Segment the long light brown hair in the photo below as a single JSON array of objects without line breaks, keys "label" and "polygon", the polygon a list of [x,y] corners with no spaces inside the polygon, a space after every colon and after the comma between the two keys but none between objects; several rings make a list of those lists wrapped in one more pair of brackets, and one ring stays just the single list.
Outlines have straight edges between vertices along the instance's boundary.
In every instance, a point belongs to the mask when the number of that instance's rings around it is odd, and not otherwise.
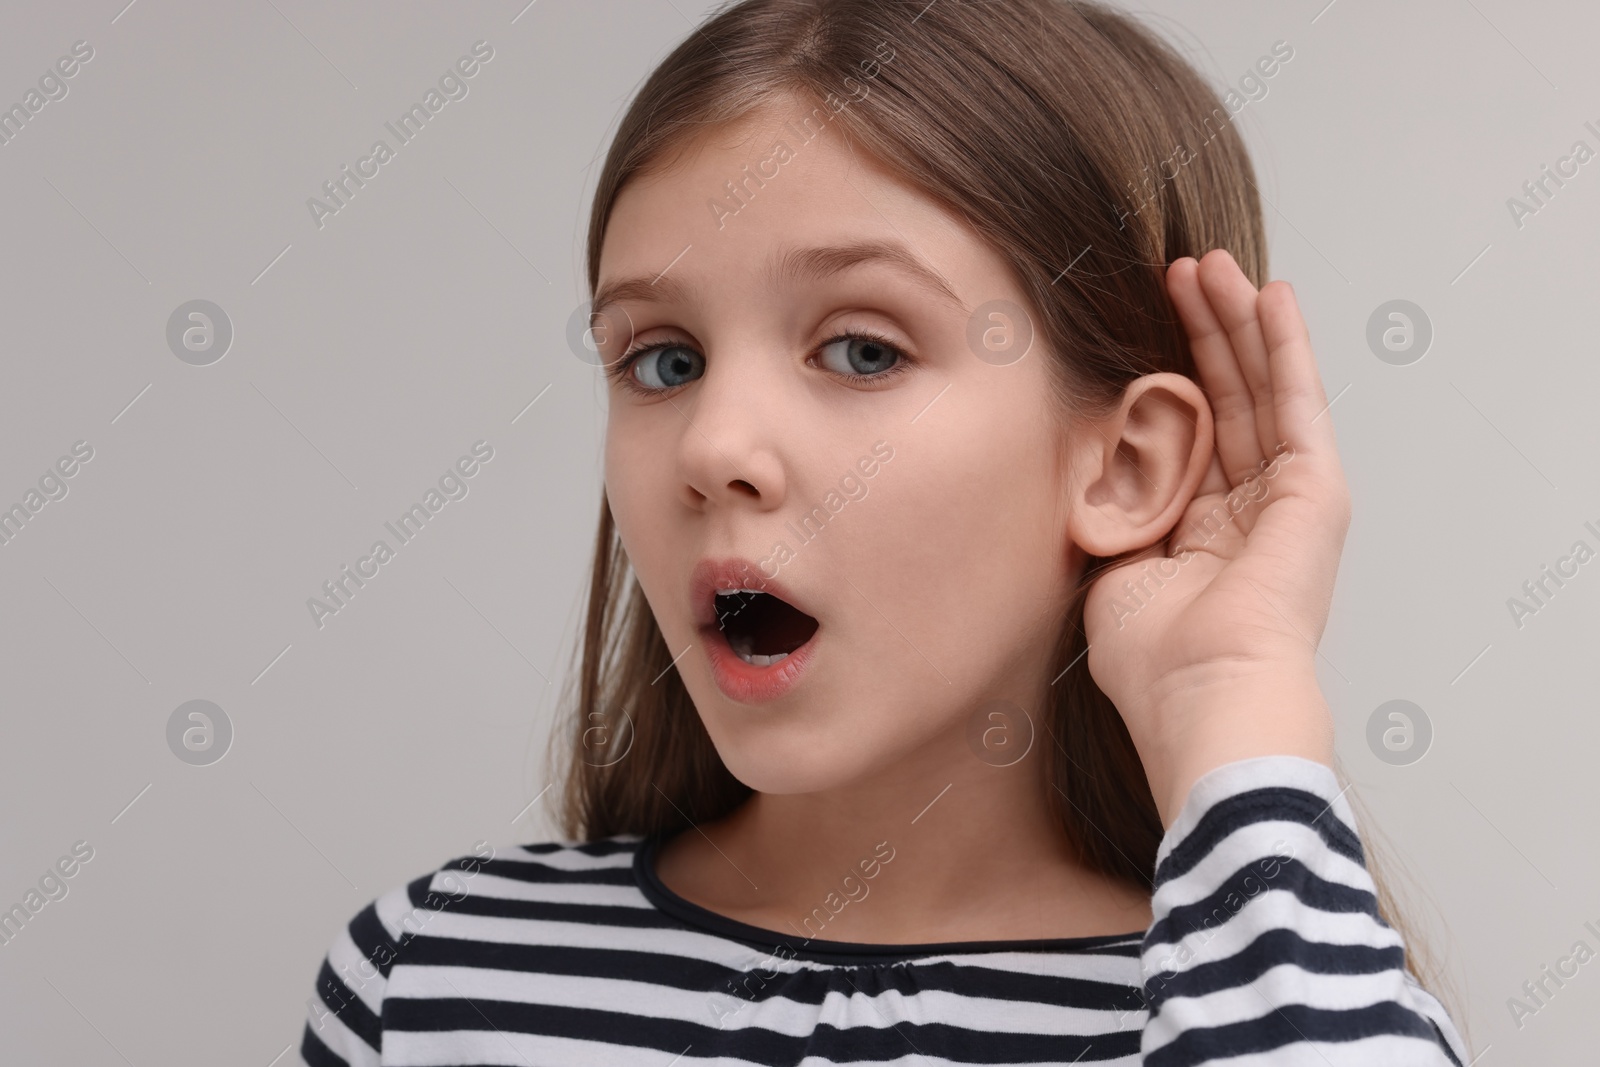
[{"label": "long light brown hair", "polygon": [[[1258,289],[1268,279],[1266,239],[1252,165],[1228,108],[1177,51],[1129,17],[1086,0],[746,0],[720,8],[666,57],[641,86],[614,136],[594,195],[587,245],[587,282],[594,296],[606,226],[617,197],[631,179],[669,167],[689,141],[781,97],[817,101],[814,115],[965,222],[1003,256],[1028,297],[1036,339],[1050,358],[1052,392],[1064,416],[1106,414],[1135,377],[1165,371],[1196,377],[1184,329],[1164,291],[1164,265],[1225,247]],[[724,766],[699,718],[625,555],[608,503],[602,498],[585,625],[564,705],[572,716],[551,747],[565,780],[559,819],[570,840],[680,829],[726,816],[752,793]],[[1103,568],[1125,560],[1092,558],[1061,616],[1049,706],[1040,708],[1051,803],[1063,834],[1086,865],[1108,877],[1150,889],[1163,828],[1143,767],[1120,715],[1086,670],[1083,616],[1087,587]],[[1378,889],[1379,915],[1406,940],[1408,968],[1417,979],[1434,970],[1419,931],[1404,924],[1369,843],[1366,857]]]}]

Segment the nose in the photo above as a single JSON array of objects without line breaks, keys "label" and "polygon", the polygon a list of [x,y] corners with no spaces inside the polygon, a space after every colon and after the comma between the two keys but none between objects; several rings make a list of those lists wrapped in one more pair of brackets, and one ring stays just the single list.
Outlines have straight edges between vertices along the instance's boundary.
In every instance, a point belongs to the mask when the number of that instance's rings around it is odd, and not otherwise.
[{"label": "nose", "polygon": [[676,405],[684,420],[678,444],[679,491],[687,506],[701,511],[754,506],[757,511],[772,511],[782,506],[786,489],[784,442],[789,420],[784,417],[794,406],[783,401],[784,383],[779,379],[782,362],[751,354],[753,350],[720,359],[708,353],[705,374],[691,386],[688,397]]}]

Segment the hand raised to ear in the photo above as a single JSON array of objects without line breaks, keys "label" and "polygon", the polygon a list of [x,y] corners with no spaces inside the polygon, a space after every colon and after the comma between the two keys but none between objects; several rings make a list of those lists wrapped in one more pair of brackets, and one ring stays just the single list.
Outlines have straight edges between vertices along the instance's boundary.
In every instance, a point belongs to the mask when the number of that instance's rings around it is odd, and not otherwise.
[{"label": "hand raised to ear", "polygon": [[1342,545],[1350,519],[1350,500],[1335,444],[1332,420],[1303,319],[1289,283],[1274,280],[1258,291],[1226,251],[1214,250],[1198,261],[1185,256],[1167,268],[1167,289],[1184,325],[1214,420],[1215,450],[1207,473],[1169,538],[1135,560],[1107,571],[1090,587],[1085,612],[1090,672],[1124,717],[1168,826],[1195,780],[1208,771],[1239,758],[1284,753],[1332,764],[1332,722],[1315,677],[1316,646],[1326,624]]}]

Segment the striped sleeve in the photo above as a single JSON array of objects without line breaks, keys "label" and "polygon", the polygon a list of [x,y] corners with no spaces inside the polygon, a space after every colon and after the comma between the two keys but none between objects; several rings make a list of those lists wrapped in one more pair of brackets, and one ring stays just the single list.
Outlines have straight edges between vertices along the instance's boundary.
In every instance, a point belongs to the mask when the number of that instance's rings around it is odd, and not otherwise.
[{"label": "striped sleeve", "polygon": [[1213,769],[1197,781],[1158,850],[1152,902],[1153,922],[1143,942],[1141,961],[1149,1016],[1141,1040],[1141,1062],[1149,1067],[1225,1064],[1231,1067],[1343,1067],[1379,1063],[1392,1067],[1463,1067],[1466,1046],[1442,1005],[1405,970],[1402,938],[1377,915],[1374,884],[1366,866],[1354,815],[1330,767],[1297,756],[1275,755],[1241,760]]},{"label": "striped sleeve", "polygon": [[383,894],[360,910],[335,939],[322,962],[312,995],[307,1002],[307,1018],[299,1054],[306,1067],[376,1067],[380,1064],[382,1003],[390,969],[409,938],[407,916],[427,901],[432,873]]}]

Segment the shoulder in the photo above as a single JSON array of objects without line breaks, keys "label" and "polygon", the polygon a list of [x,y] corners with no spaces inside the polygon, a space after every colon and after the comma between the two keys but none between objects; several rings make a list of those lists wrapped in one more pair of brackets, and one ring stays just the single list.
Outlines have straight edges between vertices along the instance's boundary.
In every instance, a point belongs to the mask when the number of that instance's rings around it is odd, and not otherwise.
[{"label": "shoulder", "polygon": [[492,916],[518,904],[557,903],[564,895],[558,887],[568,886],[580,893],[608,885],[633,887],[632,869],[636,853],[644,841],[642,834],[620,834],[591,841],[546,840],[532,843],[496,846],[480,839],[469,853],[451,858],[437,868],[383,894],[371,905],[386,933],[401,949],[412,938],[430,933],[430,919],[452,911],[461,916]]},{"label": "shoulder", "polygon": [[642,834],[619,834],[588,841],[551,840],[504,847],[484,858],[502,875],[514,874],[519,870],[543,868],[552,870],[597,871],[629,866],[646,839]]},{"label": "shoulder", "polygon": [[587,922],[604,905],[646,906],[632,875],[635,856],[646,838],[636,834],[621,834],[589,841],[549,840],[524,844],[494,845],[480,839],[469,853],[453,857],[437,867],[382,893],[352,917],[334,949],[353,950],[386,982],[395,963],[417,962],[431,950],[411,947],[417,939],[444,938],[485,946],[511,934],[512,927],[552,920]]},{"label": "shoulder", "polygon": [[498,846],[479,840],[471,850],[380,894],[357,911],[336,934],[319,969],[314,993],[308,1001],[308,1016],[302,1047],[308,1062],[335,1062],[312,1058],[332,1051],[350,1065],[374,1063],[382,1042],[384,1003],[395,967],[422,961],[428,951],[423,945],[431,938],[460,938],[463,944],[490,947],[506,932],[505,921],[566,917],[598,903],[632,903],[638,891],[632,880],[632,861],[644,839],[642,835],[621,834],[586,842],[551,840],[527,844]]}]

